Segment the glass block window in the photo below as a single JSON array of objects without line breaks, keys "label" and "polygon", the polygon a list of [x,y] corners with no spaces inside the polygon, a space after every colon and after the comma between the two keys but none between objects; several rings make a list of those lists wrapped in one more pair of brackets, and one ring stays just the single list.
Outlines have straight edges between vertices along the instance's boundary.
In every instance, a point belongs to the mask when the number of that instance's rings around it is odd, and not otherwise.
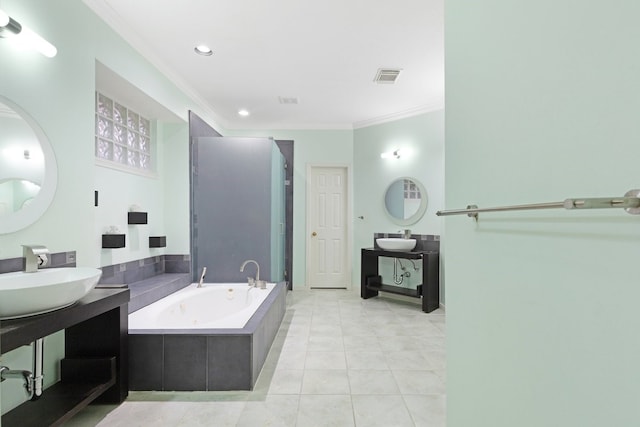
[{"label": "glass block window", "polygon": [[95,105],[95,156],[102,162],[110,163],[116,166],[150,173],[153,172],[152,157],[151,125],[150,120],[133,111],[100,93],[96,92]]},{"label": "glass block window", "polygon": [[406,179],[404,179],[404,198],[407,199],[421,199],[420,190],[414,181]]}]

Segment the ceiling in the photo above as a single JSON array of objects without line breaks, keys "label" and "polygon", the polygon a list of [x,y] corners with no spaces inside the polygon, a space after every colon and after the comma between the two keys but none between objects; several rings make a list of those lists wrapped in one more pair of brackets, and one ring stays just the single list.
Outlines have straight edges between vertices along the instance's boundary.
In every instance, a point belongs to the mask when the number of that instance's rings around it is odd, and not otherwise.
[{"label": "ceiling", "polygon": [[[227,129],[350,129],[444,108],[444,0],[325,0],[321,1],[287,0],[84,0],[86,4],[184,91],[195,99],[201,107]],[[394,85],[374,83],[374,78],[379,68],[402,69]],[[212,56],[196,55],[194,46],[205,43],[214,51]],[[297,103],[282,104],[279,98],[295,98]],[[238,109],[247,109],[251,114],[246,117],[238,116]]]}]

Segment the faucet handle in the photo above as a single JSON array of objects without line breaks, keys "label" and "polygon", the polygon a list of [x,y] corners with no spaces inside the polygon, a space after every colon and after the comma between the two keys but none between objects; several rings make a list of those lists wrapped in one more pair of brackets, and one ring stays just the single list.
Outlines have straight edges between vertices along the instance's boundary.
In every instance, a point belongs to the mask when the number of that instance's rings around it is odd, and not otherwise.
[{"label": "faucet handle", "polygon": [[48,265],[49,261],[48,256],[44,253],[37,255],[38,265],[40,267],[44,267]]}]

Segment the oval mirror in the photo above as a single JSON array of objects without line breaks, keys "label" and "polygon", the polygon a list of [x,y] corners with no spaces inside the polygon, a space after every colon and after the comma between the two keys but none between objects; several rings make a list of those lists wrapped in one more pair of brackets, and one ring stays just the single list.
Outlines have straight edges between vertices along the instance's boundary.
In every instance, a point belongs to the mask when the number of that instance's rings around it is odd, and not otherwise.
[{"label": "oval mirror", "polygon": [[45,134],[36,122],[16,104],[4,97],[0,96],[0,165],[0,235],[17,231],[31,225],[41,217],[47,209],[53,199],[57,183],[57,166],[53,150]]},{"label": "oval mirror", "polygon": [[417,179],[409,177],[401,177],[391,183],[385,192],[384,203],[385,212],[393,222],[399,225],[410,225],[415,223],[425,214],[427,207],[427,196],[426,189]]}]

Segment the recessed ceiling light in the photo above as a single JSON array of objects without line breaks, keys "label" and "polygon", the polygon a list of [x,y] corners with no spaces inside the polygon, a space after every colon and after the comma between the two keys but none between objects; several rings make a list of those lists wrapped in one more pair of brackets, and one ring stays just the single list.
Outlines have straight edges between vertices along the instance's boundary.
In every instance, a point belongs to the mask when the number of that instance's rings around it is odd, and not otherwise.
[{"label": "recessed ceiling light", "polygon": [[212,51],[208,46],[204,45],[199,45],[194,48],[194,49],[197,54],[205,56],[211,56],[213,52]]},{"label": "recessed ceiling light", "polygon": [[250,112],[248,110],[244,109],[240,109],[238,112],[239,115],[245,117],[250,115]]}]

